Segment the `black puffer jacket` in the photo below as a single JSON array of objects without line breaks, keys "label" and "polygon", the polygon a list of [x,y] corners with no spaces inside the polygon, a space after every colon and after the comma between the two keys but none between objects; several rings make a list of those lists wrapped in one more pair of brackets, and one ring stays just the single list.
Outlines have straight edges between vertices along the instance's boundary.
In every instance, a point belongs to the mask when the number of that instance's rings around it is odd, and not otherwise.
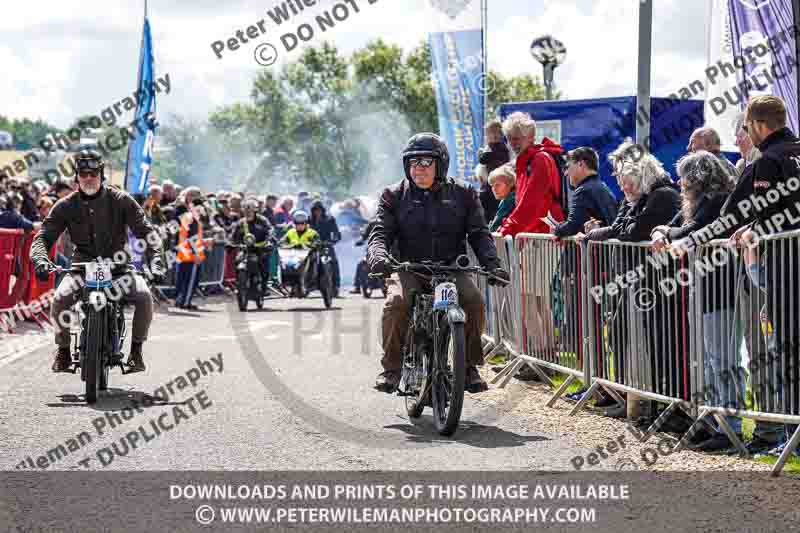
[{"label": "black puffer jacket", "polygon": [[657,226],[669,224],[680,210],[681,203],[679,187],[668,178],[663,178],[655,183],[650,192],[643,195],[635,204],[625,203],[620,209],[614,222],[608,227],[594,229],[587,234],[587,239],[600,241],[615,238],[621,241],[634,242],[649,241],[651,231]]},{"label": "black puffer jacket", "polygon": [[380,199],[376,217],[377,221],[369,237],[368,261],[372,267],[377,261],[386,259],[393,244],[397,245],[397,259],[403,261],[421,261],[426,260],[452,262],[459,256],[466,253],[466,242],[468,240],[482,267],[492,269],[499,267],[494,241],[485,223],[482,206],[473,190],[450,179],[435,183],[431,189],[425,190],[419,188],[406,178],[398,184],[384,190]]},{"label": "black puffer jacket", "polygon": [[334,217],[327,215],[323,202],[317,201],[311,207],[311,211],[318,208],[322,211],[318,219],[314,219],[313,216],[309,219],[310,226],[319,234],[321,240],[335,243],[340,241],[342,237],[336,221]]}]

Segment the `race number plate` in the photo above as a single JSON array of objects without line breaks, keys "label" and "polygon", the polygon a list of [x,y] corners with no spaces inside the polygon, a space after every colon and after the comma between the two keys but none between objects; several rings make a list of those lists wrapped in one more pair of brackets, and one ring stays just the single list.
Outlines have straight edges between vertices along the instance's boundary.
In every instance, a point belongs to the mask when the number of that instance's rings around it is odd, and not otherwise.
[{"label": "race number plate", "polygon": [[91,288],[103,288],[111,286],[112,280],[111,265],[106,263],[93,262],[86,265],[86,285]]},{"label": "race number plate", "polygon": [[436,309],[458,304],[458,295],[456,286],[454,283],[447,282],[438,284],[435,288],[434,308]]}]

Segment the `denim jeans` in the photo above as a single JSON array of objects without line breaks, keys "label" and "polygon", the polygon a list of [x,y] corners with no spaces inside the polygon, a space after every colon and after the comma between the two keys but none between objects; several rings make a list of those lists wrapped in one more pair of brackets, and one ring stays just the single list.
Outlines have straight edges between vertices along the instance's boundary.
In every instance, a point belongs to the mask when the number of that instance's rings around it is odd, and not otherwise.
[{"label": "denim jeans", "polygon": [[[741,343],[740,332],[736,325],[736,315],[734,309],[730,308],[703,314],[703,335],[705,362],[704,377],[707,394],[706,399],[713,406],[737,409],[744,409],[745,390],[744,369],[741,368],[739,347]],[[734,416],[726,416],[726,420],[736,434],[741,434],[741,419]],[[715,423],[712,425],[719,431]]]}]

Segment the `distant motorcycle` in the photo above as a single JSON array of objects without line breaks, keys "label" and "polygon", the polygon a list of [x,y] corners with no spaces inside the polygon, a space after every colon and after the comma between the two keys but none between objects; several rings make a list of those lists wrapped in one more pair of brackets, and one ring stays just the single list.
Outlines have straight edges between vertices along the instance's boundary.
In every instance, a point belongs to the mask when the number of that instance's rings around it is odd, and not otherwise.
[{"label": "distant motorcycle", "polygon": [[335,292],[334,266],[332,250],[333,244],[326,241],[321,241],[309,247],[284,247],[279,249],[281,268],[281,283],[283,288],[291,297],[304,298],[314,290],[319,290],[326,308],[331,308]]},{"label": "distant motorcycle", "polygon": [[264,254],[271,254],[274,247],[270,246],[260,248],[255,246],[255,238],[251,233],[244,236],[244,244],[236,246],[240,249],[235,260],[237,275],[237,299],[239,310],[243,312],[247,311],[249,301],[254,300],[258,309],[263,309],[263,302],[268,292],[269,279],[264,274],[262,269]]},{"label": "distant motorcycle", "polygon": [[[383,277],[369,276],[369,269],[366,258],[362,258],[357,266],[356,278],[355,282],[358,287],[361,287],[361,291],[364,298],[369,299],[371,296],[373,290],[380,290],[382,293],[384,298],[386,298],[388,293],[385,280]],[[364,241],[356,241],[354,246],[360,246],[364,245]]]}]

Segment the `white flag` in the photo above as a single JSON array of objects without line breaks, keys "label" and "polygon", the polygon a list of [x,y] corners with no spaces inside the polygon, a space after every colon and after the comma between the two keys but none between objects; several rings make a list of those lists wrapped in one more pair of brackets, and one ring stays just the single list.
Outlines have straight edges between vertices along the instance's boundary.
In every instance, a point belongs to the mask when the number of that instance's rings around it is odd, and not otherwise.
[{"label": "white flag", "polygon": [[[741,110],[740,105],[730,105],[726,98],[726,92],[729,97],[734,94],[730,89],[736,86],[737,80],[737,75],[722,76],[717,74],[713,81],[709,79],[704,80],[706,89],[704,114],[706,125],[712,127],[719,133],[721,140],[721,147],[722,151],[737,152],[738,149],[735,144],[735,122]],[[727,0],[711,0],[708,4],[710,24],[707,35],[707,57],[708,67],[712,67],[720,62],[733,64],[733,51],[729,10]],[[711,105],[716,99],[717,105]]]}]

